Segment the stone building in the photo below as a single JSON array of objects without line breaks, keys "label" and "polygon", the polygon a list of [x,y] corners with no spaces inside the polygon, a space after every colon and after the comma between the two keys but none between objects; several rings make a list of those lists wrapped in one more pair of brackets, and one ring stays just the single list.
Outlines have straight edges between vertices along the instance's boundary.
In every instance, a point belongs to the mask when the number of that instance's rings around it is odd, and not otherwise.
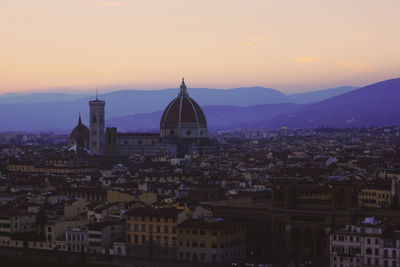
[{"label": "stone building", "polygon": [[126,240],[128,251],[128,255],[152,258],[165,258],[174,259],[176,255],[177,243],[177,225],[187,219],[187,210],[172,208],[160,208],[140,207],[138,208],[133,208],[127,212],[126,227]]},{"label": "stone building", "polygon": [[397,267],[399,262],[400,232],[396,228],[385,226],[382,224],[378,223],[371,217],[364,220],[361,224],[355,225],[348,225],[344,228],[338,229],[330,233],[330,267],[370,266]]},{"label": "stone building", "polygon": [[77,125],[72,131],[69,137],[68,145],[70,150],[74,150],[78,154],[82,154],[89,150],[89,130],[82,122],[80,114],[79,115],[78,123]]},{"label": "stone building", "polygon": [[104,155],[105,151],[105,101],[100,100],[96,98],[95,100],[89,101],[90,111],[90,153],[93,155]]},{"label": "stone building", "polygon": [[201,218],[197,219],[193,218],[185,221],[178,226],[178,238],[179,242],[178,251],[178,260],[184,261],[201,262],[225,262],[243,260],[246,256],[246,251],[245,246],[246,236],[244,224],[225,220],[221,218]]},{"label": "stone building", "polygon": [[[207,123],[204,113],[198,104],[188,95],[187,88],[182,78],[182,83],[177,97],[173,99],[165,109],[160,120],[160,133],[119,133],[115,127],[110,127],[106,129],[105,138],[105,154],[111,156],[129,156],[134,154],[151,155],[149,156],[160,155],[178,155],[182,156],[186,154],[203,154],[213,150],[213,144],[208,137]],[[91,110],[95,110],[99,113],[97,116],[104,116],[104,105],[101,111],[101,105],[94,101],[90,101]],[[101,127],[97,124],[95,133],[99,132]],[[100,139],[96,139],[97,145],[102,143]],[[97,150],[91,154],[96,154],[101,150]]]}]

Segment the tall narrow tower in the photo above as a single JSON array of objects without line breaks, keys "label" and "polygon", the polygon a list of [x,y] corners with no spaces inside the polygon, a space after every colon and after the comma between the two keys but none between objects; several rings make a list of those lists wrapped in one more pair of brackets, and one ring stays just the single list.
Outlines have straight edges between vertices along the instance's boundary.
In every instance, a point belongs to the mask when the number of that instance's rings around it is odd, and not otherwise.
[{"label": "tall narrow tower", "polygon": [[90,111],[90,153],[93,155],[104,155],[105,151],[105,101],[97,99],[97,94],[96,96],[96,100],[89,101]]}]

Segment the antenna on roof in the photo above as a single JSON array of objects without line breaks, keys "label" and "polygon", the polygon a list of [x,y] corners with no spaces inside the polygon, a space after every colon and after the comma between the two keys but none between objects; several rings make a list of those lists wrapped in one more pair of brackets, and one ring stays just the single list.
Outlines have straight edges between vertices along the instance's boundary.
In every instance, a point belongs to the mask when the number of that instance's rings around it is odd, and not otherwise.
[{"label": "antenna on roof", "polygon": [[98,89],[96,89],[96,100],[98,100]]}]

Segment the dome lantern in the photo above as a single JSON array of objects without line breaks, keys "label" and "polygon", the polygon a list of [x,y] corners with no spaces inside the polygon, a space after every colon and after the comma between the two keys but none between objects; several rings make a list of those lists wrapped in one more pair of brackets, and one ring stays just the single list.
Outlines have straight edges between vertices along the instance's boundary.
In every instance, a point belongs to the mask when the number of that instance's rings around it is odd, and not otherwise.
[{"label": "dome lantern", "polygon": [[187,88],[184,81],[184,78],[182,78],[182,82],[180,86],[180,95],[185,96],[189,95],[188,94],[187,92]]}]

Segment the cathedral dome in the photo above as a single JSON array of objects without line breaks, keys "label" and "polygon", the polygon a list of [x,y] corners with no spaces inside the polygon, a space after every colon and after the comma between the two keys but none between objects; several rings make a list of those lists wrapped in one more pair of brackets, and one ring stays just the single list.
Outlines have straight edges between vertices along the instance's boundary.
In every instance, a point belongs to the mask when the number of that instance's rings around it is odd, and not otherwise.
[{"label": "cathedral dome", "polygon": [[68,146],[69,144],[69,150],[72,150],[79,154],[85,153],[87,150],[89,143],[89,139],[90,133],[88,127],[87,127],[82,123],[80,115],[79,116],[78,125],[73,129],[69,137]]},{"label": "cathedral dome", "polygon": [[78,137],[82,137],[86,139],[89,139],[89,130],[87,126],[86,126],[82,123],[80,115],[79,116],[78,125],[73,129],[69,137],[71,139],[75,139],[75,141]]},{"label": "cathedral dome", "polygon": [[161,136],[196,138],[197,137],[205,137],[207,134],[207,125],[204,113],[198,104],[188,95],[186,86],[184,81],[182,78],[182,83],[180,87],[180,91],[177,97],[171,101],[164,111],[160,123],[160,132]]}]

